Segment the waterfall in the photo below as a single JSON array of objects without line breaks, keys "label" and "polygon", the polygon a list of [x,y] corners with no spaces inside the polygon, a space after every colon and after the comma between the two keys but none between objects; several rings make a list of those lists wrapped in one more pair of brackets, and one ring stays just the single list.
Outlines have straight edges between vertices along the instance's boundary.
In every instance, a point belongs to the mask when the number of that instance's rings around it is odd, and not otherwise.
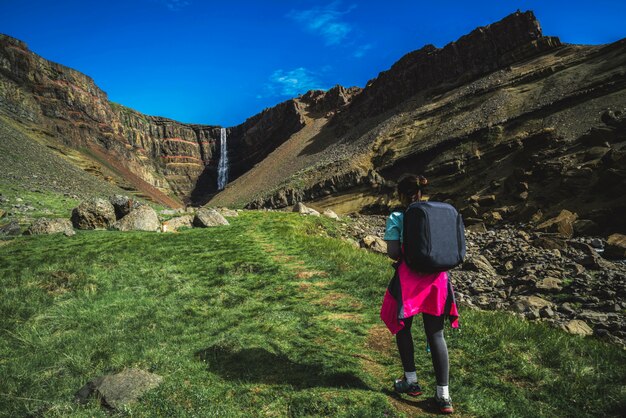
[{"label": "waterfall", "polygon": [[218,190],[223,190],[228,182],[228,165],[227,142],[226,128],[221,128],[220,135],[220,157],[218,165],[218,181],[217,186]]}]

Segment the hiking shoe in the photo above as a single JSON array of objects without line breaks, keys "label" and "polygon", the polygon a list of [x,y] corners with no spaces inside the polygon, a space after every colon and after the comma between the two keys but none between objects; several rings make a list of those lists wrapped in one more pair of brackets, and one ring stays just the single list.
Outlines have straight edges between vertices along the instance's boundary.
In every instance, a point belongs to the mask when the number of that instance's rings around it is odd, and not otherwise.
[{"label": "hiking shoe", "polygon": [[413,383],[408,383],[405,377],[400,379],[396,379],[394,383],[394,391],[399,394],[405,393],[410,396],[416,397],[422,394],[422,390],[417,382]]},{"label": "hiking shoe", "polygon": [[439,397],[435,394],[434,400],[439,408],[441,413],[446,414],[450,414],[454,412],[454,409],[452,405],[451,400],[450,398],[441,398]]}]

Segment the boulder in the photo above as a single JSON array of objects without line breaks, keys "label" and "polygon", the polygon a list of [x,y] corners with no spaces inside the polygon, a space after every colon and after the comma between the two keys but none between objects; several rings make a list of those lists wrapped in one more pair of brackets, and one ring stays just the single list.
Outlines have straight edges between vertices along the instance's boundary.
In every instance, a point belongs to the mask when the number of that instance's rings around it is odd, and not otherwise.
[{"label": "boulder", "polygon": [[626,235],[618,234],[616,233],[609,236],[607,240],[607,244],[605,248],[604,256],[608,258],[615,259],[626,259]]},{"label": "boulder", "polygon": [[487,229],[484,223],[482,222],[478,223],[472,224],[466,227],[466,230],[469,231],[479,233],[483,233],[487,232]]},{"label": "boulder", "polygon": [[167,221],[163,222],[162,229],[163,232],[176,232],[180,228],[186,227],[187,228],[193,228],[193,216],[189,215],[173,218]]},{"label": "boulder", "polygon": [[122,231],[130,231],[134,230],[143,231],[161,231],[161,225],[155,210],[149,206],[143,205],[134,209],[121,219],[113,224],[114,229]]},{"label": "boulder", "polygon": [[577,219],[572,225],[574,228],[574,234],[579,236],[584,235],[592,235],[597,234],[600,230],[598,224],[593,221],[589,219]]},{"label": "boulder", "polygon": [[83,230],[106,229],[110,227],[116,220],[115,210],[112,204],[107,200],[99,198],[95,198],[80,203],[79,206],[73,209],[71,217],[71,221],[75,228]]},{"label": "boulder", "polygon": [[363,238],[362,242],[364,247],[376,252],[386,254],[387,252],[387,243],[382,239],[378,237],[372,235],[368,235]]},{"label": "boulder", "polygon": [[19,223],[15,220],[11,220],[11,221],[5,224],[0,226],[0,237],[3,236],[16,236],[21,234],[21,229]]},{"label": "boulder", "polygon": [[547,277],[542,280],[535,283],[536,289],[551,292],[557,292],[562,290],[561,283],[563,282],[559,279],[551,277]]},{"label": "boulder", "polygon": [[539,311],[545,307],[551,307],[554,305],[552,303],[542,298],[532,295],[534,296],[519,296],[516,300],[514,305],[514,309],[518,312],[533,311]]},{"label": "boulder", "polygon": [[538,237],[532,241],[533,246],[549,250],[564,250],[567,246],[565,239],[561,238],[561,236],[557,234],[551,235],[542,235]]},{"label": "boulder", "polygon": [[112,205],[114,209],[116,218],[118,220],[122,218],[128,214],[134,209],[141,205],[139,202],[132,199],[127,196],[121,195],[115,195],[109,197],[109,201]]},{"label": "boulder", "polygon": [[213,209],[202,208],[197,211],[193,220],[193,225],[197,227],[210,227],[222,225],[229,225],[229,222],[219,213]]},{"label": "boulder", "polygon": [[339,220],[339,216],[333,211],[329,209],[327,209],[323,211],[322,215],[332,219]]},{"label": "boulder", "polygon": [[75,394],[75,399],[81,403],[87,403],[92,396],[97,398],[106,407],[119,411],[125,406],[136,401],[146,392],[159,386],[163,379],[161,376],[138,369],[127,369],[115,374],[107,375],[96,378],[90,381]]},{"label": "boulder", "polygon": [[574,319],[562,325],[562,328],[566,331],[572,334],[584,336],[588,336],[593,334],[593,331],[585,321]]},{"label": "boulder", "polygon": [[297,212],[301,214],[307,215],[320,216],[319,212],[313,209],[306,206],[301,202],[297,202],[294,206],[292,210],[293,212]]},{"label": "boulder", "polygon": [[485,222],[489,225],[494,225],[503,220],[503,218],[500,212],[496,211],[489,211],[484,213],[482,217]]},{"label": "boulder", "polygon": [[558,216],[547,220],[538,225],[536,229],[543,232],[556,233],[566,238],[572,238],[574,231],[573,223],[578,219],[578,215],[567,210],[562,210]]},{"label": "boulder", "polygon": [[479,255],[471,258],[465,261],[462,266],[463,270],[479,272],[483,272],[490,276],[497,276],[497,272],[487,259],[483,255]]},{"label": "boulder", "polygon": [[239,215],[237,211],[235,210],[224,207],[225,208],[222,208],[218,209],[218,211],[222,216],[227,217],[238,217]]},{"label": "boulder", "polygon": [[23,233],[26,235],[38,235],[47,234],[62,233],[68,236],[76,235],[72,225],[72,223],[67,219],[55,219],[39,218]]}]

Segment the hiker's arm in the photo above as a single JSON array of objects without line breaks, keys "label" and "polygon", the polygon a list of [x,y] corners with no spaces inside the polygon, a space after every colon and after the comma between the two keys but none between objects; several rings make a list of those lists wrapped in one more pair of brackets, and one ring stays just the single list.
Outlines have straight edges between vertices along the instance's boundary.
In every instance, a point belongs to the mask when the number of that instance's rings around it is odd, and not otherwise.
[{"label": "hiker's arm", "polygon": [[401,252],[401,245],[399,240],[388,240],[386,241],[387,245],[387,254],[390,258],[394,260],[398,260],[400,258]]}]

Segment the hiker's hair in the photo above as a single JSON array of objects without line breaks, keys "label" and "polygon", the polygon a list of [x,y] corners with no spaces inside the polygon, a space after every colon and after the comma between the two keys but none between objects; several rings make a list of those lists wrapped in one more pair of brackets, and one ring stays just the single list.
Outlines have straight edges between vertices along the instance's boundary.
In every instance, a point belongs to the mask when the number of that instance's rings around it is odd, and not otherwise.
[{"label": "hiker's hair", "polygon": [[425,186],[428,184],[428,180],[422,175],[404,174],[400,179],[397,184],[397,190],[398,194],[403,196],[412,197],[418,193],[419,191],[423,191]]}]

